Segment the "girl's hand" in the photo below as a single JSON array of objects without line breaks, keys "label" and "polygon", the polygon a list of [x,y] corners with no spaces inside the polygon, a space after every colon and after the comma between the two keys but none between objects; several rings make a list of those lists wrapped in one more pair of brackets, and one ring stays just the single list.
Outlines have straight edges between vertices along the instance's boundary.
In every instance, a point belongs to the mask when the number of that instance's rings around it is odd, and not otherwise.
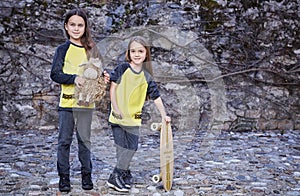
[{"label": "girl's hand", "polygon": [[116,112],[112,111],[112,116],[115,117],[115,118],[120,120],[123,119],[123,116],[121,112]]},{"label": "girl's hand", "polygon": [[74,82],[77,87],[82,87],[84,85],[85,81],[85,79],[79,76],[76,76],[75,81]]},{"label": "girl's hand", "polygon": [[166,116],[162,119],[165,121],[167,122],[165,123],[170,123],[171,121],[171,117],[167,116]]},{"label": "girl's hand", "polygon": [[104,80],[105,84],[108,84],[110,81],[110,77],[109,73],[105,70],[103,72],[104,76]]}]

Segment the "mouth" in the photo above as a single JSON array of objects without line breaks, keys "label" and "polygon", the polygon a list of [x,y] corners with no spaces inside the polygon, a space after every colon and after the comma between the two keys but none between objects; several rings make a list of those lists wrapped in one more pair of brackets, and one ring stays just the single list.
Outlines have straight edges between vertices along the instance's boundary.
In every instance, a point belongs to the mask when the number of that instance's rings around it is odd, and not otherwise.
[{"label": "mouth", "polygon": [[74,35],[80,35],[80,32],[73,32]]}]

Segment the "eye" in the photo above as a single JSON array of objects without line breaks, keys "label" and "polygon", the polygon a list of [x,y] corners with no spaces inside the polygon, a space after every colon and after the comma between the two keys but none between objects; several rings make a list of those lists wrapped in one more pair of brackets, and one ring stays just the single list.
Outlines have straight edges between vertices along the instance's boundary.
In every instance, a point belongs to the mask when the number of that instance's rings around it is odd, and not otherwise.
[{"label": "eye", "polygon": [[84,27],[84,24],[79,24],[78,26],[80,27]]}]

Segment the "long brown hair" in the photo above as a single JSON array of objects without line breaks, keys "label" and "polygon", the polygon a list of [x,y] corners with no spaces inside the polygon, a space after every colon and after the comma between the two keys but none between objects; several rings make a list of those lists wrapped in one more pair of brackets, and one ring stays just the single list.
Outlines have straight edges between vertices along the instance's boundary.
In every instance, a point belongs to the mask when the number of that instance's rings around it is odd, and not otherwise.
[{"label": "long brown hair", "polygon": [[130,47],[131,43],[135,41],[136,42],[140,44],[145,47],[146,51],[146,57],[143,63],[143,68],[153,76],[153,70],[151,60],[152,62],[151,57],[150,46],[146,40],[142,37],[140,36],[136,36],[131,38],[128,44],[128,47],[126,53],[126,60],[127,62],[131,62],[130,53]]},{"label": "long brown hair", "polygon": [[[90,29],[88,21],[86,12],[82,9],[78,8],[76,8],[67,12],[67,13],[64,20],[64,24],[65,26],[68,22],[69,18],[73,16],[73,15],[77,15],[83,18],[83,19],[85,23],[85,31],[81,38],[81,42],[84,48],[86,49],[88,57],[88,59],[90,55],[89,54],[90,50],[95,46],[95,43],[92,38]],[[70,36],[65,28],[64,27],[65,32],[65,36],[66,35],[69,40],[70,38]]]}]

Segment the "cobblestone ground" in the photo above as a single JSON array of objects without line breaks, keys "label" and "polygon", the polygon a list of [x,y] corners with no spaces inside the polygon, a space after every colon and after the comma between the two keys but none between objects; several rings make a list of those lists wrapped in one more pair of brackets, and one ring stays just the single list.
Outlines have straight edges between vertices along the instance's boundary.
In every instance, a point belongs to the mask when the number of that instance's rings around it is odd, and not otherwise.
[{"label": "cobblestone ground", "polygon": [[[155,196],[164,195],[246,195],[300,195],[300,131],[287,131],[283,133],[278,131],[230,132],[221,132],[210,134],[204,131],[190,132],[174,132],[175,163],[175,169],[173,187],[170,192],[165,192],[160,183],[156,184],[151,181],[151,177],[159,172],[159,133],[147,131],[142,131],[139,149],[134,158],[131,168],[134,178],[134,185],[129,195],[151,195]],[[1,143],[0,150],[0,191],[1,195],[74,195],[118,195],[121,194],[107,187],[106,181],[115,163],[115,150],[110,130],[93,131],[93,161],[94,171],[93,175],[94,189],[90,191],[81,190],[80,164],[77,157],[77,144],[75,139],[72,145],[71,156],[71,176],[72,192],[62,194],[58,192],[58,177],[56,171],[56,155],[57,131],[14,131],[0,130]]]}]

